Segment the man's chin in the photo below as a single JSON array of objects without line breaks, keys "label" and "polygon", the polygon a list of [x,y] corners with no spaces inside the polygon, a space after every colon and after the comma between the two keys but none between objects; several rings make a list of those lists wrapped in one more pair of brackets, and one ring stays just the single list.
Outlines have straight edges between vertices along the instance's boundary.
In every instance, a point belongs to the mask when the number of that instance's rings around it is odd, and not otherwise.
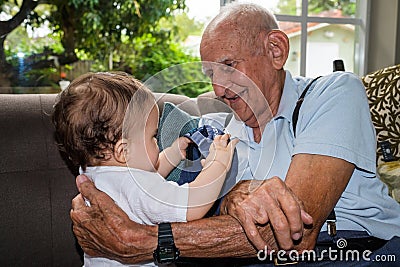
[{"label": "man's chin", "polygon": [[[247,126],[253,128],[259,127],[259,124],[257,120],[254,116],[239,116],[239,119],[245,123],[246,125]],[[238,114],[240,114],[239,112]]]}]

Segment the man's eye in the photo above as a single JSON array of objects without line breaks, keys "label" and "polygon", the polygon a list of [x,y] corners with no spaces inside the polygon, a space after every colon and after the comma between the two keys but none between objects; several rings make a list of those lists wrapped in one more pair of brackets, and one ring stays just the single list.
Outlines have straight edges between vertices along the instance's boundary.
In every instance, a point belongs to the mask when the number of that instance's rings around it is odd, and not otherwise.
[{"label": "man's eye", "polygon": [[232,60],[228,60],[224,62],[225,64],[226,65],[230,67],[235,67],[237,63],[236,61]]}]

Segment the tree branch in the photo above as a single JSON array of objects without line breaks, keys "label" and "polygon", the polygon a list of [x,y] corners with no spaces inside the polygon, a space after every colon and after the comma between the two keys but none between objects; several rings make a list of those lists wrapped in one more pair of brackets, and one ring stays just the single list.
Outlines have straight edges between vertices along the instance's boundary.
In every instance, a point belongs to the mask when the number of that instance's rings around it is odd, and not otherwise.
[{"label": "tree branch", "polygon": [[11,32],[21,24],[27,17],[29,13],[33,10],[41,3],[43,3],[41,1],[31,0],[24,0],[22,4],[18,13],[9,20],[7,21],[0,21],[0,37],[2,37],[10,33]]}]

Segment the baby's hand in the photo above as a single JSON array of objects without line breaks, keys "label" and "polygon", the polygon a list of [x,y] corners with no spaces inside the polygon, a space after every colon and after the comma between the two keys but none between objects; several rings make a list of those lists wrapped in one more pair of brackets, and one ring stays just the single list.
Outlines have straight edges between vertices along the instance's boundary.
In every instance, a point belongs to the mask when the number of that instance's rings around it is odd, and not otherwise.
[{"label": "baby's hand", "polygon": [[175,140],[171,147],[175,153],[179,153],[180,157],[181,161],[182,160],[186,159],[186,150],[189,144],[193,142],[189,139],[185,137],[179,137],[179,138]]},{"label": "baby's hand", "polygon": [[229,142],[228,143],[230,136],[229,134],[225,134],[223,135],[219,135],[215,136],[214,140],[210,148],[209,154],[207,158],[206,158],[203,166],[206,167],[210,164],[214,163],[223,165],[227,171],[230,169],[234,151],[236,145],[239,141],[239,139],[234,139]]}]

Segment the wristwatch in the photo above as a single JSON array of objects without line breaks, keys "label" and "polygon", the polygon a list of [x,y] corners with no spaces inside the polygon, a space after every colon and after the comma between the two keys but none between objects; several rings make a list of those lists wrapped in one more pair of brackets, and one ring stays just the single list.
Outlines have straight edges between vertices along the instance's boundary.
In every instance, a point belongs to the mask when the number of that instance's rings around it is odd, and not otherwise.
[{"label": "wristwatch", "polygon": [[158,225],[158,245],[156,249],[153,253],[154,261],[158,264],[167,264],[175,262],[178,258],[180,254],[179,249],[175,245],[172,232],[171,225],[170,223],[162,223]]}]

